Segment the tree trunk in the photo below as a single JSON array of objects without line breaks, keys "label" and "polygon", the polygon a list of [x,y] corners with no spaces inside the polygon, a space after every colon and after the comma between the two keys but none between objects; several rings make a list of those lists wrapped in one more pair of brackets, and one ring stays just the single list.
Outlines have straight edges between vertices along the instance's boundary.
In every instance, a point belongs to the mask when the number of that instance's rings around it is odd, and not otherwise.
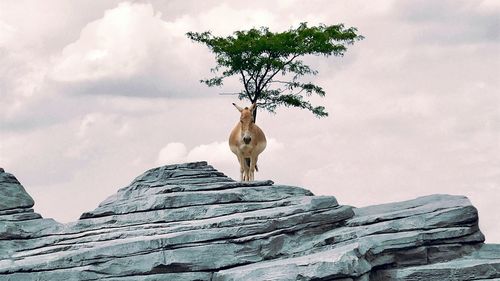
[{"label": "tree trunk", "polygon": [[[250,100],[252,104],[256,104],[261,94],[260,95],[260,91],[259,91],[255,92],[255,93],[252,100],[251,98]],[[257,111],[258,107],[256,106],[253,112],[254,123],[256,123]]]}]

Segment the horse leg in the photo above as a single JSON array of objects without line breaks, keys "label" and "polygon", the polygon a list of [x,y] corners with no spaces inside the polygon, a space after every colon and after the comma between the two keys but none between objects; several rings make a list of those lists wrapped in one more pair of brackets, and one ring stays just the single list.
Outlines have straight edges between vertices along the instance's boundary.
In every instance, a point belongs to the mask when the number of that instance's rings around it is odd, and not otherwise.
[{"label": "horse leg", "polygon": [[249,181],[250,179],[250,168],[248,164],[247,166],[247,161],[245,158],[243,162],[244,168],[244,181]]},{"label": "horse leg", "polygon": [[241,155],[237,155],[238,160],[240,165],[240,181],[245,181],[244,175],[244,171],[245,163],[244,159]]},{"label": "horse leg", "polygon": [[252,156],[250,159],[249,175],[249,179],[250,181],[254,181],[254,175],[256,167],[258,156],[256,155],[257,156]]}]

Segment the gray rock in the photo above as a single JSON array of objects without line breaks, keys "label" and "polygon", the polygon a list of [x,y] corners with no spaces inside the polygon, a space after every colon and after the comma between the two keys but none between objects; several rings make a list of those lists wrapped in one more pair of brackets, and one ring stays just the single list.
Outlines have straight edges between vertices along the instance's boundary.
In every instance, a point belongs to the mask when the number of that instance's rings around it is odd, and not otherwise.
[{"label": "gray rock", "polygon": [[147,171],[101,203],[95,210],[83,213],[79,221],[63,225],[34,213],[26,198],[30,198],[16,179],[11,175],[4,181],[29,197],[15,196],[0,192],[0,199],[11,198],[8,208],[0,209],[0,281],[9,280],[114,280],[119,281],[192,280],[430,280],[452,272],[464,280],[495,279],[498,272],[499,246],[482,244],[484,237],[479,229],[477,211],[466,197],[446,195],[432,195],[402,202],[359,208],[340,205],[333,196],[315,196],[308,190],[292,186],[276,185],[271,181],[237,182],[227,177],[203,161],[155,168]]},{"label": "gray rock", "polygon": [[8,173],[5,173],[3,169],[0,172],[0,211],[19,208],[30,208],[34,206],[34,202],[31,196],[26,192],[24,188],[17,180],[14,176]]},{"label": "gray rock", "polygon": [[371,277],[373,281],[384,280],[406,280],[410,281],[417,280],[439,280],[446,281],[487,280],[495,280],[500,279],[500,245],[482,245],[475,251],[470,254],[463,257],[444,262],[430,264],[403,268],[380,270],[373,272]]},{"label": "gray rock", "polygon": [[32,208],[34,201],[15,177],[9,173],[5,173],[2,168],[0,172],[0,263],[12,258],[13,253],[25,247],[30,248],[35,244],[30,240],[25,240],[30,238],[44,236],[42,235],[57,233],[60,224],[50,219],[43,219],[41,215],[34,212]]}]

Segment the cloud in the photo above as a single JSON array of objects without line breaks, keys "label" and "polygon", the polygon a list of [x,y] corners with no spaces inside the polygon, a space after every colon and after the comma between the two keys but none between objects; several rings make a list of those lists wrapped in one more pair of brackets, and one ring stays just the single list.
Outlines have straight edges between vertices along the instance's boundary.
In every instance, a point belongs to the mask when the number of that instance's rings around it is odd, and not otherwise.
[{"label": "cloud", "polygon": [[4,48],[13,41],[14,40],[12,40],[15,35],[16,31],[15,27],[12,26],[4,22],[0,21],[0,47]]},{"label": "cloud", "polygon": [[[275,28],[283,27],[283,24],[278,24],[273,13],[267,10],[259,8],[253,9],[249,8],[243,9],[235,9],[225,3],[208,10],[204,13],[200,15],[199,22],[199,26],[211,26],[213,31],[220,35],[227,35],[232,34],[235,30],[248,29],[253,27],[268,26]],[[283,28],[288,28],[290,26],[286,26]]]},{"label": "cloud", "polygon": [[160,150],[157,161],[157,164],[161,165],[172,164],[176,164],[186,162],[187,156],[187,150],[186,146],[182,143],[176,142],[171,142],[173,143],[169,143],[164,147]]},{"label": "cloud", "polygon": [[169,22],[162,20],[161,13],[155,10],[151,4],[133,3],[123,2],[116,7],[105,12],[103,17],[88,24],[83,28],[78,39],[65,47],[50,73],[50,77],[65,91],[82,94],[93,94],[149,97],[154,96],[191,96],[199,93],[203,86],[198,83],[201,70],[199,62],[208,60],[208,54],[198,51],[185,35],[189,20],[181,18],[174,22]]},{"label": "cloud", "polygon": [[436,2],[431,0],[423,1],[398,1],[395,6],[395,11],[403,22],[409,22],[419,25],[419,32],[414,42],[418,44],[469,44],[495,42],[500,41],[500,10],[497,5],[492,4],[487,1],[455,1],[449,0]]},{"label": "cloud", "polygon": [[211,143],[198,145],[189,150],[187,148],[185,144],[177,142],[173,142],[169,143],[160,150],[157,161],[157,165],[175,164],[187,162],[206,161],[218,169],[224,172],[233,178],[239,178],[239,174],[234,173],[240,169],[236,169],[237,163],[236,157],[232,153],[229,148],[228,143],[223,141],[219,142],[216,141]]},{"label": "cloud", "polygon": [[[115,0],[96,3],[89,5],[81,1],[74,1],[70,2],[57,0],[45,2],[45,3],[21,0],[13,2],[4,1],[0,2],[0,117],[1,121],[0,130],[22,130],[35,128],[41,126],[49,126],[62,120],[67,120],[67,116],[63,116],[56,110],[52,110],[54,103],[67,105],[68,101],[53,101],[56,94],[60,100],[62,91],[55,91],[48,82],[47,76],[53,64],[53,58],[66,45],[77,37],[78,32],[88,21],[102,16],[102,9],[116,4]],[[18,20],[21,18],[30,20]]]},{"label": "cloud", "polygon": [[206,159],[210,162],[216,164],[214,165],[221,164],[225,164],[230,163],[234,161],[235,157],[230,150],[227,142],[214,142],[212,143],[199,145],[190,150],[186,157],[187,161],[197,161],[201,160]]},{"label": "cloud", "polygon": [[116,8],[106,11],[103,18],[87,25],[82,31],[79,40],[65,47],[60,58],[53,71],[53,78],[59,81],[76,82],[98,80],[108,78],[128,78],[141,71],[147,66],[150,52],[159,47],[157,44],[165,40],[165,28],[159,14],[154,12],[153,7],[147,4],[136,4],[122,3]]}]

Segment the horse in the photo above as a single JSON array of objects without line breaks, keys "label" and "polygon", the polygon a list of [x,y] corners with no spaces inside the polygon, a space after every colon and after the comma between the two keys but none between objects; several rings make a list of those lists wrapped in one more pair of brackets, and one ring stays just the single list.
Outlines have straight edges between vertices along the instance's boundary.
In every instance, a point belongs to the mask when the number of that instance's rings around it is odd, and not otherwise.
[{"label": "horse", "polygon": [[253,112],[256,108],[256,103],[254,103],[249,107],[242,108],[234,103],[233,104],[238,110],[241,113],[240,120],[236,125],[230,134],[229,139],[229,145],[232,152],[236,155],[240,165],[240,173],[241,181],[254,181],[254,172],[258,171],[257,162],[259,154],[263,152],[267,144],[266,138],[262,130],[255,124]]}]

